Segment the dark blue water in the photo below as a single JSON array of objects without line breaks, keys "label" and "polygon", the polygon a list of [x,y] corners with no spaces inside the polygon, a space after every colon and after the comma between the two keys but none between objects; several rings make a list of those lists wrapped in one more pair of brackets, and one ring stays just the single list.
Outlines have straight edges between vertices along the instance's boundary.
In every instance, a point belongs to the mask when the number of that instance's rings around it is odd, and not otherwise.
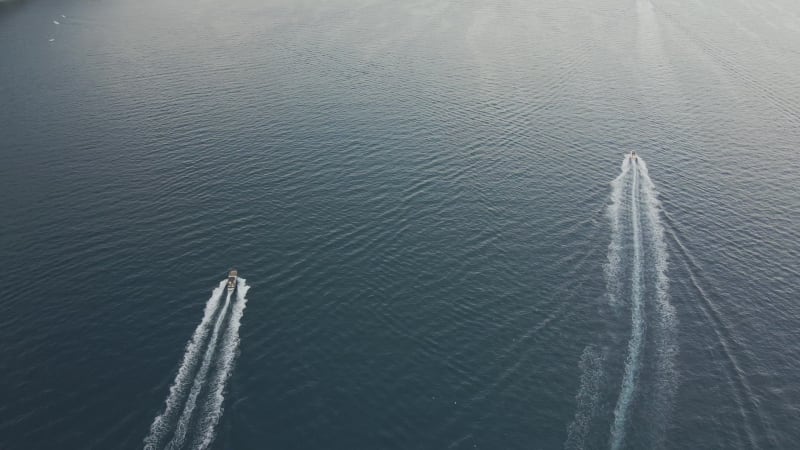
[{"label": "dark blue water", "polygon": [[[800,437],[800,332],[800,151],[800,4],[789,0],[746,1],[638,0],[559,1],[353,1],[5,0],[0,9],[0,449],[138,449],[146,445],[227,449],[793,448]],[[212,293],[233,265],[246,280],[230,299]],[[640,153],[640,163],[621,165],[631,149]]]}]

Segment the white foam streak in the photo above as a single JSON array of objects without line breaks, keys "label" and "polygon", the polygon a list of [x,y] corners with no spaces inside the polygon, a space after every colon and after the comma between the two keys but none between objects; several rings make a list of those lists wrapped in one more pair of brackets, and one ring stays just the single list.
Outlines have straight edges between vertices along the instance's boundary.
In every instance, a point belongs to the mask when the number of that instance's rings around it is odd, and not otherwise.
[{"label": "white foam streak", "polygon": [[645,206],[646,220],[651,238],[653,264],[655,271],[655,303],[658,321],[656,328],[656,336],[658,340],[656,348],[658,370],[655,389],[655,398],[654,403],[658,404],[661,417],[654,417],[655,423],[666,424],[671,412],[672,401],[676,389],[677,377],[674,362],[678,351],[675,336],[675,311],[669,300],[668,255],[666,243],[664,236],[664,229],[660,220],[660,213],[661,205],[657,197],[658,194],[648,172],[645,162],[642,159],[639,163],[643,182],[642,186],[643,202]]},{"label": "white foam streak", "polygon": [[639,170],[634,166],[631,190],[631,203],[630,214],[633,239],[633,256],[631,280],[631,316],[632,324],[631,337],[628,344],[628,350],[621,389],[614,412],[614,419],[611,432],[611,449],[620,449],[623,443],[629,407],[634,395],[640,364],[641,354],[644,338],[644,311],[642,294],[644,289],[643,273],[642,242],[639,213]]},{"label": "white foam streak", "polygon": [[[612,204],[609,208],[612,224],[612,243],[609,248],[609,261],[606,272],[611,297],[621,292],[622,279],[620,266],[622,262],[623,234],[620,229],[625,223],[622,219],[627,215],[622,203],[626,196],[630,198],[628,213],[633,254],[630,271],[631,334],[628,344],[622,383],[614,412],[610,445],[613,450],[623,446],[630,409],[637,387],[637,382],[643,358],[646,325],[645,310],[645,300],[654,298],[655,315],[652,326],[655,331],[652,339],[655,344],[655,364],[654,383],[649,394],[650,408],[649,421],[657,431],[651,435],[650,447],[657,447],[668,422],[677,381],[674,360],[678,350],[674,335],[675,325],[675,311],[669,300],[668,254],[659,212],[661,207],[655,187],[650,177],[646,163],[640,156],[634,164],[627,157],[620,175],[612,184]],[[625,177],[629,169],[632,174],[630,187],[626,190]]]},{"label": "white foam streak", "polygon": [[198,422],[200,431],[199,442],[191,448],[205,449],[209,447],[215,438],[215,429],[223,413],[223,406],[226,383],[232,372],[239,343],[239,330],[241,321],[247,301],[246,294],[249,289],[245,279],[239,278],[237,289],[237,299],[233,306],[231,316],[220,351],[221,354],[218,361],[218,368],[214,380],[210,386],[210,394],[202,417]]},{"label": "white foam streak", "polygon": [[630,159],[626,157],[622,163],[620,175],[611,182],[612,189],[611,196],[611,202],[608,207],[608,214],[611,224],[611,241],[609,245],[607,258],[608,260],[604,267],[605,275],[608,288],[609,302],[613,305],[618,304],[620,291],[620,271],[623,243],[622,244],[621,216],[623,211],[622,206],[624,199],[626,180],[630,167]]},{"label": "white foam streak", "polygon": [[158,448],[170,431],[169,423],[173,421],[191,380],[190,376],[198,360],[198,354],[209,332],[211,320],[217,310],[221,296],[225,288],[226,281],[224,279],[213,292],[206,304],[203,317],[188,343],[179,369],[166,400],[165,411],[155,418],[150,428],[150,433],[145,439],[145,449],[149,450]]},{"label": "white foam streak", "polygon": [[227,314],[228,306],[230,302],[231,294],[229,291],[225,302],[218,316],[204,356],[202,364],[195,377],[191,391],[185,403],[183,411],[178,421],[172,441],[165,447],[172,450],[180,449],[183,445],[190,423],[192,415],[196,406],[197,398],[207,380],[208,371],[211,365],[216,349],[216,345],[221,327]]},{"label": "white foam streak", "polygon": [[657,306],[659,310],[659,318],[667,328],[673,327],[675,320],[675,311],[669,301],[668,291],[669,287],[669,279],[667,275],[668,263],[668,255],[666,243],[664,237],[664,230],[660,220],[659,212],[661,205],[657,197],[657,192],[653,183],[649,176],[648,170],[644,160],[639,160],[639,169],[643,181],[642,190],[645,207],[647,222],[651,233],[655,259]]},{"label": "white foam streak", "polygon": [[580,388],[576,398],[577,406],[575,416],[567,431],[567,440],[564,445],[565,449],[582,449],[586,447],[585,441],[590,429],[592,419],[597,413],[600,396],[600,391],[604,377],[602,364],[604,358],[594,345],[589,345],[584,350],[579,365],[581,371]]}]

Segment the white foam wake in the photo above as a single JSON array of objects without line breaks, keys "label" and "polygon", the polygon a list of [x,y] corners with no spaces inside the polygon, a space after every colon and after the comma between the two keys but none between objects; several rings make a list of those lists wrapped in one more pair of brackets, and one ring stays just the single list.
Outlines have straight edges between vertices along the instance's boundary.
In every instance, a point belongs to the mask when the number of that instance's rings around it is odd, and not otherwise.
[{"label": "white foam wake", "polygon": [[205,341],[210,329],[210,323],[219,305],[219,301],[225,288],[226,282],[224,279],[213,292],[206,304],[203,317],[188,343],[180,366],[167,398],[164,412],[156,417],[151,425],[149,434],[144,441],[146,450],[158,449],[170,431],[169,425],[174,419],[191,382],[191,375],[198,361],[198,355]]},{"label": "white foam wake", "polygon": [[[611,187],[610,203],[607,208],[607,214],[611,227],[611,240],[608,247],[607,260],[603,267],[607,286],[608,302],[615,307],[621,304],[623,269],[626,232],[630,225],[624,222],[627,216],[630,199],[630,184],[631,162],[629,157],[625,157],[620,168],[620,174],[610,183]],[[586,439],[591,427],[591,422],[596,412],[604,376],[602,364],[603,358],[594,346],[590,345],[584,349],[579,366],[581,372],[580,389],[576,397],[576,411],[573,420],[568,427],[565,448],[570,449],[584,448]]]},{"label": "white foam wake", "polygon": [[659,311],[659,318],[667,328],[674,326],[675,318],[675,311],[669,301],[668,289],[669,285],[669,279],[667,275],[668,265],[668,255],[666,243],[664,237],[664,230],[660,220],[660,209],[661,205],[657,197],[658,194],[648,172],[647,166],[641,158],[638,164],[642,180],[642,193],[646,216],[651,238],[651,243],[653,247],[654,265],[656,272],[656,305]]},{"label": "white foam wake", "polygon": [[220,311],[218,316],[204,356],[202,364],[195,377],[188,397],[184,405],[184,408],[176,426],[173,438],[166,448],[172,450],[176,450],[182,448],[188,431],[197,401],[197,398],[200,394],[208,378],[208,372],[214,358],[216,352],[217,342],[223,322],[227,314],[228,305],[230,304],[231,292],[228,292],[225,303]]},{"label": "white foam wake", "polygon": [[239,328],[247,301],[246,294],[249,289],[245,279],[239,278],[237,289],[237,299],[233,306],[230,320],[220,350],[220,355],[217,363],[218,367],[213,380],[210,385],[210,394],[202,415],[198,423],[200,432],[197,442],[191,447],[198,449],[207,449],[213,441],[215,436],[215,429],[223,413],[224,394],[227,381],[231,374],[234,366],[234,361],[239,343]]},{"label": "white foam wake", "polygon": [[[661,207],[654,184],[650,178],[647,166],[644,161],[640,159],[639,166],[642,182],[642,197],[651,250],[652,264],[655,275],[655,303],[657,324],[655,322],[656,356],[657,371],[652,402],[657,415],[651,414],[652,421],[658,428],[657,438],[662,439],[671,414],[673,397],[677,388],[677,376],[675,366],[675,360],[678,350],[675,335],[676,320],[674,307],[671,305],[669,296],[668,255],[663,226],[660,219]],[[651,446],[657,446],[655,441]]]},{"label": "white foam wake", "polygon": [[[624,223],[629,223],[633,255],[630,270],[631,335],[628,344],[622,383],[614,414],[611,431],[611,449],[618,449],[623,446],[630,409],[637,387],[637,381],[642,363],[646,328],[653,327],[655,367],[652,389],[648,394],[649,406],[648,421],[656,432],[651,434],[650,447],[657,447],[668,422],[677,381],[674,362],[677,351],[675,336],[675,311],[669,300],[668,254],[660,217],[660,202],[645,161],[639,157],[633,165],[627,157],[620,176],[612,184],[612,204],[609,208],[609,213],[612,217],[612,243],[609,248],[609,261],[606,273],[610,292],[612,296],[621,292],[623,279],[621,269],[624,234],[620,231]],[[647,321],[645,315],[645,306],[649,299],[654,299],[655,314],[653,320]],[[627,210],[621,206],[625,196],[630,199]],[[624,181],[630,177],[629,189]]]},{"label": "white foam wake", "polygon": [[584,350],[579,365],[581,373],[579,392],[576,396],[576,412],[573,420],[567,430],[567,440],[563,448],[570,450],[586,448],[585,440],[590,430],[592,420],[597,413],[600,396],[600,390],[603,383],[604,375],[602,366],[604,357],[594,345],[589,345]]},{"label": "white foam wake", "polygon": [[644,317],[643,292],[645,287],[643,277],[643,250],[642,235],[640,223],[639,202],[640,193],[638,168],[634,165],[631,185],[630,220],[632,232],[633,255],[631,279],[631,316],[632,324],[631,337],[628,344],[628,349],[621,389],[615,409],[611,432],[611,449],[618,449],[622,446],[629,409],[635,391],[644,339]]},{"label": "white foam wake", "polygon": [[609,302],[613,305],[619,304],[620,286],[620,272],[623,244],[622,218],[623,210],[623,204],[625,200],[625,188],[627,184],[627,177],[630,167],[630,159],[626,157],[622,163],[620,175],[615,179],[611,183],[612,190],[611,195],[611,202],[608,207],[608,214],[611,224],[611,241],[608,248],[607,262],[604,267],[606,281],[608,286],[608,290]]}]

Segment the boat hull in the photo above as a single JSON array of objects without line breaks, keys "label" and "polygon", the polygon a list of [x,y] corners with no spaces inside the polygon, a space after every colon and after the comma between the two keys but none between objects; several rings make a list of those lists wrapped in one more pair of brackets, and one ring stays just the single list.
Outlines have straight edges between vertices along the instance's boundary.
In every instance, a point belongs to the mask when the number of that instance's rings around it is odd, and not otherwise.
[{"label": "boat hull", "polygon": [[235,290],[237,282],[238,276],[238,272],[234,269],[233,269],[229,271],[229,272],[227,284],[227,288],[228,292],[231,292]]}]

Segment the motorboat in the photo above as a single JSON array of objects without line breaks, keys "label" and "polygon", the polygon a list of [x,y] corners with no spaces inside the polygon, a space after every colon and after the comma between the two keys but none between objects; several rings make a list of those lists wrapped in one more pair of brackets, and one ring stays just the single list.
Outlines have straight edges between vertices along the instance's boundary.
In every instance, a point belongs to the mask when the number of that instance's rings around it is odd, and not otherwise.
[{"label": "motorboat", "polygon": [[238,273],[236,269],[231,269],[229,272],[227,284],[227,290],[230,292],[234,291],[237,285]]}]

